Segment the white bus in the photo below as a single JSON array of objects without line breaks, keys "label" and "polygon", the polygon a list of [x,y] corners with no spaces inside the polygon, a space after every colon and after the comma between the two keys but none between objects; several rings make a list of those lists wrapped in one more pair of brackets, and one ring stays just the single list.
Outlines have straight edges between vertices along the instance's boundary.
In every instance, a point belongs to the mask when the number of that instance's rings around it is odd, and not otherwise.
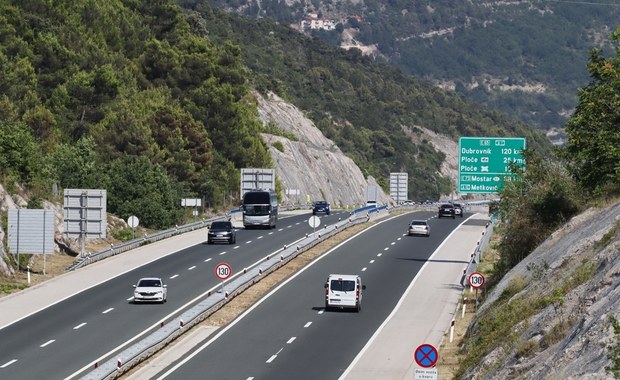
[{"label": "white bus", "polygon": [[252,190],[247,192],[243,196],[242,208],[243,216],[243,224],[245,228],[260,227],[275,228],[276,226],[278,214],[278,203],[277,194],[271,190]]}]

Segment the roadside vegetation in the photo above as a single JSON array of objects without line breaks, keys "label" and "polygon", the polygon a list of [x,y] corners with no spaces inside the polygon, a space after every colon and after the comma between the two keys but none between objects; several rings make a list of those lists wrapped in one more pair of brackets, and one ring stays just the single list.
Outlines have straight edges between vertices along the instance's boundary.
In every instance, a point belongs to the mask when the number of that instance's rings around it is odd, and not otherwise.
[{"label": "roadside vegetation", "polygon": [[[620,116],[620,108],[608,106],[616,103],[620,91],[620,60],[618,56],[604,57],[597,51],[593,51],[588,68],[594,81],[579,93],[580,103],[567,125],[569,143],[556,151],[554,155],[544,157],[532,151],[526,151],[527,169],[522,171],[515,167],[516,179],[508,183],[500,194],[501,200],[495,207],[499,220],[496,232],[500,239],[494,246],[497,252],[497,257],[491,269],[489,286],[495,286],[508,271],[517,265],[558,228],[586,207],[604,205],[617,201],[620,194],[620,152],[620,136],[617,121]],[[502,355],[513,355],[517,358],[528,357],[564,339],[576,321],[575,315],[563,315],[563,307],[569,292],[593,278],[599,265],[592,257],[617,237],[618,228],[617,224],[577,262],[567,259],[550,274],[547,262],[528,263],[529,277],[514,277],[500,296],[473,320],[462,343],[459,365],[454,378],[464,376],[475,367],[477,376],[493,369],[493,363],[482,364],[482,359],[492,352]],[[528,329],[530,318],[550,306],[557,315],[556,323],[547,330],[540,340],[520,341],[522,333]],[[620,379],[618,368],[620,337],[617,320],[611,318],[617,342],[608,348],[608,356],[612,363],[606,371]],[[620,30],[611,35],[613,41],[620,47]]]}]

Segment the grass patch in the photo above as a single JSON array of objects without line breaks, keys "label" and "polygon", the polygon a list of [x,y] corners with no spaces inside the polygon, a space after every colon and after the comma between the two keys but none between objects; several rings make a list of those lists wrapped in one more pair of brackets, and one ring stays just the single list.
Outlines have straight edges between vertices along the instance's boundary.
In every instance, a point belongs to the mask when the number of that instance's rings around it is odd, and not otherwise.
[{"label": "grass patch", "polygon": [[540,348],[545,349],[560,341],[565,338],[568,333],[572,327],[573,321],[566,320],[562,320],[556,324],[547,332],[544,335],[540,341]]},{"label": "grass patch", "polygon": [[530,339],[521,343],[519,346],[516,351],[516,357],[519,358],[526,357],[530,357],[534,355],[537,351],[538,349],[538,345],[537,341],[533,339]]},{"label": "grass patch", "polygon": [[609,245],[615,237],[620,231],[620,220],[616,221],[613,227],[598,241],[594,244],[594,248],[598,250],[599,250]]}]

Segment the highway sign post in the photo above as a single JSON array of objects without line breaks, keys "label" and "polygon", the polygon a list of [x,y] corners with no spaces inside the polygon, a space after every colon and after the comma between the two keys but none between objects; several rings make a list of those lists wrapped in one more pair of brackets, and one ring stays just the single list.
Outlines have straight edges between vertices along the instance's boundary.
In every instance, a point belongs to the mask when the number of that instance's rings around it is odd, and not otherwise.
[{"label": "highway sign post", "polygon": [[228,279],[232,274],[232,270],[231,266],[227,263],[226,262],[222,262],[217,265],[214,270],[215,272],[216,277],[221,280],[222,293],[224,293],[224,280]]},{"label": "highway sign post", "polygon": [[459,141],[458,182],[458,192],[463,193],[498,193],[506,182],[511,181],[514,176],[510,169],[512,163],[522,167],[526,166],[522,152],[526,147],[526,140],[522,138],[461,137]]},{"label": "highway sign post", "polygon": [[320,219],[318,216],[312,215],[308,220],[309,226],[313,228],[313,237],[315,234],[316,227],[318,227],[321,223]]},{"label": "highway sign post", "polygon": [[475,295],[475,310],[477,310],[478,298],[478,289],[482,287],[483,286],[485,282],[485,278],[483,274],[479,272],[474,272],[470,274],[468,278],[468,282],[471,287],[471,288],[476,290]]}]

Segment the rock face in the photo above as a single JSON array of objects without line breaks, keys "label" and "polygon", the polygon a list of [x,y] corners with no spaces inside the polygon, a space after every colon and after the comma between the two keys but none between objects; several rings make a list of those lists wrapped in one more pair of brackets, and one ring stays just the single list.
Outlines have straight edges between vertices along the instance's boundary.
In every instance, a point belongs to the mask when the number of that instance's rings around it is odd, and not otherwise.
[{"label": "rock face", "polygon": [[[477,367],[472,369],[464,378],[479,379],[614,379],[612,375],[606,371],[605,367],[612,365],[609,355],[615,346],[620,348],[620,334],[614,332],[612,320],[620,321],[620,234],[620,202],[602,209],[592,208],[572,219],[552,235],[506,275],[497,285],[479,312],[493,311],[494,303],[514,282],[527,285],[510,300],[523,299],[535,304],[547,299],[549,304],[512,329],[517,334],[516,342],[509,347],[499,348],[488,354]],[[528,354],[517,354],[522,347],[530,347]],[[616,351],[615,361],[620,360]]]},{"label": "rock face", "polygon": [[[317,200],[326,200],[337,206],[347,207],[364,205],[367,185],[377,185],[373,177],[366,179],[357,165],[349,158],[344,155],[334,142],[326,138],[321,132],[300,110],[271,93],[267,99],[256,93],[259,105],[259,117],[264,124],[274,123],[279,129],[295,135],[299,141],[292,141],[285,137],[268,134],[263,134],[263,138],[269,147],[273,160],[276,165],[276,173],[284,188],[283,204],[305,204]],[[379,203],[389,203],[389,197],[382,191],[379,198]],[[283,147],[282,151],[276,147]]]}]

